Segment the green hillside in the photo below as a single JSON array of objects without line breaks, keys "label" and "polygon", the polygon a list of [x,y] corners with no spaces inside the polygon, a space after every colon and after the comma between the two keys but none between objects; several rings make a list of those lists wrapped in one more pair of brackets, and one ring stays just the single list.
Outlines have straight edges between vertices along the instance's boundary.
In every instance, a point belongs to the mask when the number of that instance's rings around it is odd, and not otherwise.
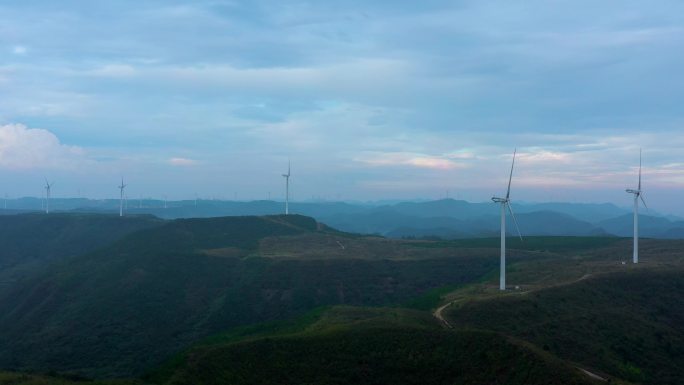
[{"label": "green hillside", "polygon": [[514,294],[481,300],[475,299],[462,301],[448,309],[447,318],[454,327],[496,331],[525,340],[560,357],[619,378],[646,384],[680,384],[684,365],[684,302],[681,297],[684,287],[684,270],[680,264],[663,268],[648,262],[643,266],[620,272],[592,276],[573,283],[522,294]]},{"label": "green hillside", "polygon": [[[43,273],[14,285],[0,300],[0,367],[21,370],[74,372],[93,377],[137,375],[157,365],[169,356],[206,336],[238,326],[291,317],[324,305],[383,305],[404,303],[433,288],[460,285],[478,280],[496,268],[499,259],[491,252],[461,252],[451,248],[426,248],[398,242],[388,245],[388,240],[347,236],[328,229],[310,218],[298,216],[274,216],[270,217],[236,217],[175,220],[156,227],[136,232],[105,248],[55,264]],[[345,242],[344,254],[334,258],[317,258],[311,250],[317,244],[329,244],[331,238]],[[272,244],[287,243],[288,236],[308,240],[282,254],[275,253]]]},{"label": "green hillside", "polygon": [[53,214],[31,213],[33,214],[0,215],[0,244],[2,248],[0,255],[0,292],[12,283],[29,275],[35,270],[43,267],[51,262],[71,256],[76,256],[97,249],[136,231],[160,225],[164,222],[151,216],[120,217],[113,215],[77,214]]},{"label": "green hillside", "polygon": [[[523,243],[510,239],[508,282],[518,288],[502,295],[496,288],[498,273],[498,239],[441,241],[392,240],[341,233],[304,216],[234,217],[164,221],[139,217],[140,228],[118,236],[104,235],[121,217],[65,216],[79,224],[61,234],[93,234],[95,239],[81,256],[72,251],[41,259],[43,265],[0,291],[0,368],[29,373],[63,373],[64,377],[3,373],[5,383],[69,384],[82,376],[93,378],[131,378],[151,373],[146,379],[157,384],[270,383],[527,384],[586,383],[592,380],[575,367],[580,366],[618,381],[673,384],[681,377],[684,311],[675,293],[680,292],[684,242],[643,240],[642,264],[635,266],[620,264],[629,253],[630,241],[618,238],[580,237],[529,237]],[[456,301],[444,314],[454,328],[444,328],[429,312],[445,301]],[[60,233],[50,221],[35,223],[37,231]],[[70,235],[55,244],[78,242],[78,236]],[[33,251],[28,245],[16,249]]]},{"label": "green hillside", "polygon": [[397,309],[340,307],[323,313],[296,331],[288,324],[289,333],[276,330],[220,339],[191,349],[151,378],[158,383],[178,385],[185,384],[283,384],[496,384],[519,385],[550,384],[592,384],[575,369],[541,351],[510,340],[493,333],[468,331],[454,332],[445,330],[427,313]]},{"label": "green hillside", "polygon": [[115,380],[89,381],[85,379],[73,376],[41,375],[10,372],[4,372],[0,371],[0,385],[145,385],[144,382],[137,380]]},{"label": "green hillside", "polygon": [[162,224],[162,220],[149,216],[133,216],[121,217],[113,215],[85,214],[63,214],[57,213],[48,215],[34,213],[30,214],[6,215],[0,217],[0,241],[3,245],[3,252],[0,256],[2,263],[8,263],[26,258],[48,259],[81,254],[112,242],[126,235],[136,231]]}]

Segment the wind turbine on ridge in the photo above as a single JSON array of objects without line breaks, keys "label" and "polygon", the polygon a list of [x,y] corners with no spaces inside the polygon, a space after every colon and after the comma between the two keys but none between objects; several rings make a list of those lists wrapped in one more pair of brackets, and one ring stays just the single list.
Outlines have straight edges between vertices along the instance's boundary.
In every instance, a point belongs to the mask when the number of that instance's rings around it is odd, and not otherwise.
[{"label": "wind turbine on ridge", "polygon": [[291,165],[289,159],[288,162],[288,169],[287,174],[282,174],[286,181],[286,187],[285,206],[285,215],[289,215],[289,179],[291,175]]},{"label": "wind turbine on ridge", "polygon": [[648,209],[648,207],[643,197],[642,186],[642,179],[641,175],[642,171],[642,159],[641,148],[640,151],[640,161],[639,166],[638,187],[636,190],[632,189],[626,189],[626,192],[634,195],[634,218],[633,223],[634,227],[633,240],[633,263],[636,264],[638,263],[639,241],[639,225],[638,227],[639,199],[640,199],[645,207]]},{"label": "wind turbine on ridge", "polygon": [[121,185],[117,186],[120,190],[120,217],[124,216],[123,215],[124,201],[124,190],[127,185],[125,184],[124,183],[123,176],[121,179]]},{"label": "wind turbine on ridge", "polygon": [[46,203],[45,210],[46,214],[49,214],[49,202],[51,194],[51,189],[54,184],[54,182],[50,183],[51,182],[48,182],[47,178],[45,178],[46,186],[45,184],[46,196]]},{"label": "wind turbine on ridge", "polygon": [[500,268],[500,282],[499,289],[502,291],[506,290],[506,279],[505,275],[506,263],[506,208],[509,211],[514,222],[519,236],[522,242],[522,236],[511,206],[510,194],[513,171],[517,149],[513,153],[513,159],[511,168],[506,196],[505,198],[496,197],[492,197],[492,201],[501,205],[501,245]]}]

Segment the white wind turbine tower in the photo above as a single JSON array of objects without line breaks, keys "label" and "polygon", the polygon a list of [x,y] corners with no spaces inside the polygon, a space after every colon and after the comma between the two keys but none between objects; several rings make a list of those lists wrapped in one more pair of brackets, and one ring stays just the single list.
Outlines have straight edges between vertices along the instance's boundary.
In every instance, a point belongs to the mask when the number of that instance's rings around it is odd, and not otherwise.
[{"label": "white wind turbine tower", "polygon": [[51,194],[51,189],[54,184],[54,182],[50,183],[51,182],[48,182],[47,178],[45,178],[46,186],[45,184],[46,196],[46,203],[45,210],[46,214],[49,214],[49,202]]},{"label": "white wind turbine tower", "polygon": [[118,186],[118,187],[120,191],[120,217],[124,216],[123,215],[124,203],[124,190],[127,185],[125,184],[124,183],[123,176],[121,179],[121,185]]},{"label": "white wind turbine tower", "polygon": [[288,159],[288,170],[287,174],[282,174],[286,181],[286,186],[285,207],[285,214],[288,215],[289,213],[289,179],[291,175],[291,169],[290,162]]},{"label": "white wind turbine tower", "polygon": [[639,198],[647,209],[649,209],[643,197],[641,182],[641,171],[642,167],[641,152],[640,148],[640,162],[639,166],[638,187],[636,190],[632,189],[626,189],[626,192],[634,195],[634,218],[633,223],[634,227],[633,240],[633,263],[638,264],[639,230],[638,222],[639,204]]},{"label": "white wind turbine tower", "polygon": [[509,177],[508,189],[505,198],[493,197],[492,201],[501,205],[501,246],[500,269],[500,285],[499,289],[503,291],[506,289],[505,273],[506,263],[505,259],[506,257],[506,208],[510,212],[521,240],[522,238],[520,231],[511,206],[510,193],[513,170],[515,162],[516,150],[513,155],[513,160]]}]

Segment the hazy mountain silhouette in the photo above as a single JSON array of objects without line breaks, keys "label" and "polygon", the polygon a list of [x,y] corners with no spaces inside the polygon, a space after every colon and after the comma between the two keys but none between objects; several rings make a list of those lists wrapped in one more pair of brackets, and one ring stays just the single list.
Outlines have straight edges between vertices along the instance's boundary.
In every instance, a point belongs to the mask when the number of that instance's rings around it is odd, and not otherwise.
[{"label": "hazy mountain silhouette", "polygon": [[[434,201],[418,202],[403,202],[379,205],[337,202],[291,202],[290,207],[291,212],[312,217],[340,230],[357,233],[376,234],[393,237],[418,237],[435,236],[448,238],[488,237],[497,234],[499,226],[499,207],[489,202],[473,203],[460,200],[443,199]],[[517,203],[512,206],[519,220],[522,234],[531,235],[600,235],[631,236],[631,209],[618,207],[612,204],[555,203]],[[127,214],[149,214],[165,219],[255,215],[278,215],[284,211],[284,203],[269,200],[253,201],[190,200],[168,202],[166,209],[162,200],[130,200],[128,206]],[[649,212],[644,214],[643,236],[658,238],[679,238],[684,236],[684,221],[662,216]],[[81,212],[118,212],[118,200],[54,199],[51,204],[54,209]],[[19,206],[22,202],[30,208],[40,204],[40,199],[26,198],[14,202],[9,206]],[[509,229],[513,230],[513,224],[509,217]],[[9,212],[16,213],[16,207]]]}]

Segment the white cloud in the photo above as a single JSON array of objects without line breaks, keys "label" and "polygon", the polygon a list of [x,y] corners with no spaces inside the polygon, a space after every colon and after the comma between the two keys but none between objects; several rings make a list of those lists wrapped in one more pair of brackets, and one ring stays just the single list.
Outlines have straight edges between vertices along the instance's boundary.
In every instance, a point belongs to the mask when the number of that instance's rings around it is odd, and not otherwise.
[{"label": "white cloud", "polygon": [[19,45],[12,47],[12,52],[16,55],[23,55],[27,53],[28,52],[28,48],[24,46],[20,45]]},{"label": "white cloud", "polygon": [[448,170],[460,168],[464,168],[466,166],[444,157],[432,156],[423,154],[398,152],[392,153],[369,153],[357,158],[356,161],[372,166],[410,166],[420,168],[443,170]]},{"label": "white cloud", "polygon": [[131,77],[137,74],[136,69],[132,66],[125,64],[108,64],[87,72],[85,72],[89,75],[97,76],[101,77],[122,78]]},{"label": "white cloud", "polygon": [[85,152],[81,147],[65,145],[60,142],[56,135],[47,130],[29,128],[21,124],[9,124],[0,126],[0,167],[8,169],[20,170],[31,169],[63,169],[74,168],[87,161]]},{"label": "white cloud", "polygon": [[184,167],[197,165],[199,162],[196,160],[187,158],[179,157],[173,157],[168,160],[169,165]]},{"label": "white cloud", "polygon": [[561,163],[565,164],[569,163],[572,159],[571,154],[567,153],[543,150],[533,151],[519,153],[518,157],[522,163],[523,162],[530,164],[534,164],[538,163],[540,164]]}]

